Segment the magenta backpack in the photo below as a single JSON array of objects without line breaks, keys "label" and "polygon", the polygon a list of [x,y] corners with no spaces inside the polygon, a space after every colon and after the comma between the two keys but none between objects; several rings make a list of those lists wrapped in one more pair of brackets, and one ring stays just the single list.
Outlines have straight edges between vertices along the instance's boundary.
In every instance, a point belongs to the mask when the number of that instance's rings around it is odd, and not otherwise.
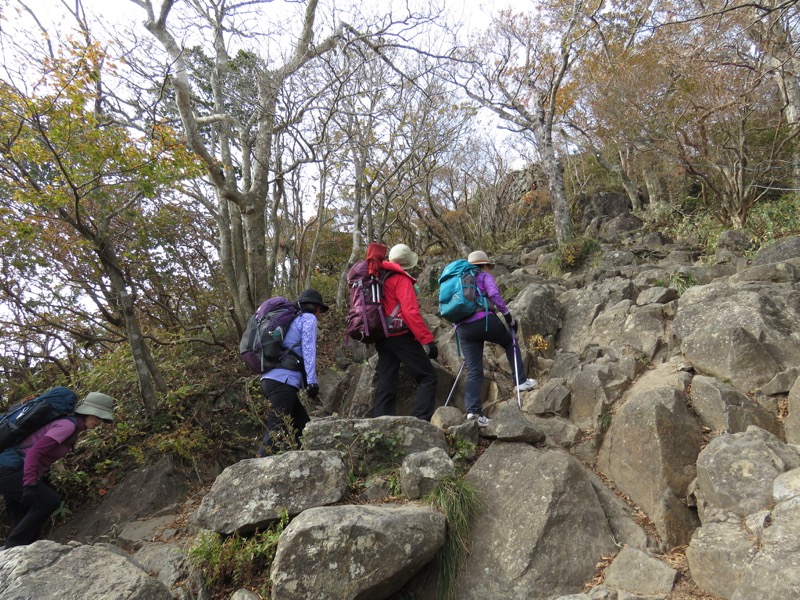
[{"label": "magenta backpack", "polygon": [[384,282],[394,272],[381,269],[381,265],[386,256],[387,246],[372,242],[367,249],[367,259],[359,261],[352,266],[347,275],[349,291],[349,308],[346,318],[346,336],[366,344],[374,343],[387,337],[390,332],[399,331],[405,327],[401,320],[396,318],[400,308],[399,304],[387,318],[382,305]]}]

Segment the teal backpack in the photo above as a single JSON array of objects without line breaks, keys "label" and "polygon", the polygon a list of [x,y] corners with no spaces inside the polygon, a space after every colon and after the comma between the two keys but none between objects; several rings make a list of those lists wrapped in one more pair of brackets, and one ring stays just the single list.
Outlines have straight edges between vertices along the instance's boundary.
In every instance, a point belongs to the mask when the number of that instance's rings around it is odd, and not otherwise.
[{"label": "teal backpack", "polygon": [[465,259],[459,259],[446,265],[438,279],[439,285],[439,311],[441,316],[452,323],[457,323],[469,317],[479,310],[489,311],[489,301],[476,285],[475,276],[480,271],[478,267],[470,263]]}]

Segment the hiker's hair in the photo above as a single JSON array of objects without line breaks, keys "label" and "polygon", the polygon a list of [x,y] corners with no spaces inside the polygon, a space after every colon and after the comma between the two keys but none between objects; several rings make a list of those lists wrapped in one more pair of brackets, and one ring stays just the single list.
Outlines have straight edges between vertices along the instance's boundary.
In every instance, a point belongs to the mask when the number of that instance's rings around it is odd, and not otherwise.
[{"label": "hiker's hair", "polygon": [[304,302],[299,305],[302,312],[309,313],[315,313],[319,305],[315,303],[309,302]]}]

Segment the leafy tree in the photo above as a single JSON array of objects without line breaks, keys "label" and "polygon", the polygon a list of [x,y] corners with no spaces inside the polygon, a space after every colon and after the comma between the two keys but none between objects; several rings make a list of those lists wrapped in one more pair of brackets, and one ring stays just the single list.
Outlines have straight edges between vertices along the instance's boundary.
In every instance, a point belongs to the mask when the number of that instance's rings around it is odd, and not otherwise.
[{"label": "leafy tree", "polygon": [[563,165],[556,148],[554,136],[559,121],[575,99],[570,94],[569,75],[576,62],[592,49],[593,17],[602,5],[602,1],[590,2],[579,0],[564,2],[554,0],[541,3],[535,13],[515,14],[508,11],[501,12],[472,48],[458,57],[460,69],[454,78],[459,81],[469,97],[496,113],[511,128],[530,137],[547,177],[557,239],[560,245],[570,241],[573,234],[563,176]]},{"label": "leafy tree", "polygon": [[[8,78],[0,83],[0,179],[4,190],[3,207],[7,217],[0,226],[8,254],[3,266],[8,273],[18,273],[17,283],[7,285],[3,291],[18,310],[35,319],[30,323],[40,329],[61,331],[61,335],[86,344],[118,342],[120,329],[130,346],[144,406],[150,415],[156,410],[156,393],[167,393],[167,386],[153,358],[136,309],[137,283],[131,275],[131,265],[143,248],[152,250],[152,240],[135,233],[147,227],[146,207],[176,180],[197,175],[196,164],[170,128],[154,125],[148,138],[139,137],[110,121],[101,109],[103,98],[98,96],[103,69],[111,68],[98,45],[74,42],[59,49],[55,57],[43,59],[34,85]],[[86,318],[90,311],[83,306],[91,306],[101,318]],[[58,347],[48,354],[52,359]],[[73,344],[65,343],[68,352]]]}]

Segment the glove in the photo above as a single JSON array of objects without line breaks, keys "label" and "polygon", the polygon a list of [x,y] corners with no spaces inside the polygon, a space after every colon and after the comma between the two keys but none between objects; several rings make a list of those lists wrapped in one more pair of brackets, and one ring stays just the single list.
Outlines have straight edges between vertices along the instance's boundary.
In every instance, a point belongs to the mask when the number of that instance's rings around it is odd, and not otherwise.
[{"label": "glove", "polygon": [[424,345],[423,347],[429,359],[434,360],[438,357],[438,347],[435,341],[433,341],[428,344]]},{"label": "glove", "polygon": [[504,317],[510,329],[515,333],[518,331],[518,321],[509,313],[505,313]]},{"label": "glove", "polygon": [[314,399],[318,397],[319,393],[319,385],[317,384],[311,384],[306,387],[306,389],[307,393],[310,398]]},{"label": "glove", "polygon": [[38,484],[27,485],[23,487],[22,494],[22,498],[21,502],[23,506],[28,507],[34,503],[38,496],[40,492],[39,488]]}]

